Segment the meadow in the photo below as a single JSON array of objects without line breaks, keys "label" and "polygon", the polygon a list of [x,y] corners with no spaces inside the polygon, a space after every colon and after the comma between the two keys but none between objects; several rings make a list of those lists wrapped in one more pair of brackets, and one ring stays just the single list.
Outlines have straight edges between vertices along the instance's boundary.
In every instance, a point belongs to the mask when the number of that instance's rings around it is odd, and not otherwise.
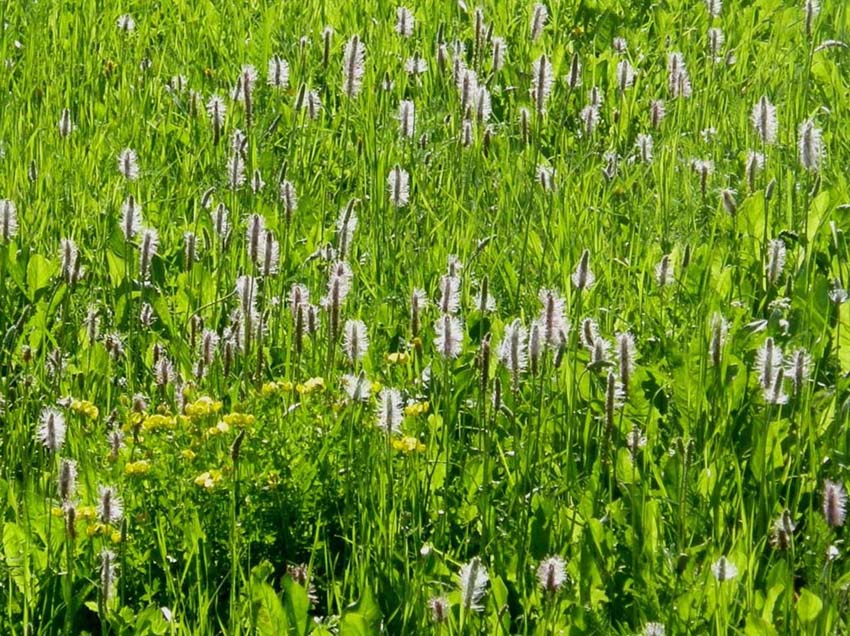
[{"label": "meadow", "polygon": [[850,5],[838,0],[610,0],[358,2],[11,0],[0,7],[0,633],[14,635],[370,636],[380,634],[511,635],[846,634],[850,629],[847,488],[850,483],[850,263]]}]

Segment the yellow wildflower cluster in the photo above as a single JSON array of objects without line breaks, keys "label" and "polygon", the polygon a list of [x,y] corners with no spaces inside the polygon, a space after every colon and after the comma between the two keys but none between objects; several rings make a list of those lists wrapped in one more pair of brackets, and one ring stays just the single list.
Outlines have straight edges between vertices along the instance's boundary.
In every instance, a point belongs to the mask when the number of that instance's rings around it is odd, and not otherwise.
[{"label": "yellow wildflower cluster", "polygon": [[196,486],[209,490],[215,487],[222,479],[222,474],[220,470],[212,469],[213,470],[203,472],[195,478],[194,482]]},{"label": "yellow wildflower cluster", "polygon": [[108,530],[108,526],[99,522],[87,526],[86,531],[87,537],[92,537],[98,535],[104,535]]},{"label": "yellow wildflower cluster", "polygon": [[409,436],[404,436],[392,440],[392,444],[393,448],[406,454],[414,452],[424,452],[426,449],[425,445],[420,442],[417,438]]},{"label": "yellow wildflower cluster", "polygon": [[412,417],[428,413],[430,409],[430,405],[428,401],[424,401],[422,402],[418,402],[407,405],[404,409],[405,416]]},{"label": "yellow wildflower cluster", "polygon": [[97,420],[99,413],[98,407],[89,401],[76,399],[72,399],[70,406],[71,410],[91,420]]},{"label": "yellow wildflower cluster", "polygon": [[385,354],[385,361],[390,364],[405,364],[409,361],[410,357],[408,353],[404,352],[394,352]]},{"label": "yellow wildflower cluster", "polygon": [[223,422],[229,426],[240,428],[244,428],[252,426],[255,423],[256,419],[254,415],[241,413],[237,412],[233,412],[222,417]]},{"label": "yellow wildflower cluster", "polygon": [[196,456],[195,452],[190,449],[185,449],[181,451],[181,456],[185,459],[189,461],[190,461],[194,460]]},{"label": "yellow wildflower cluster", "polygon": [[325,390],[325,383],[323,377],[315,377],[307,380],[303,383],[300,383],[295,386],[296,391],[301,395],[308,395],[317,392],[321,392]]},{"label": "yellow wildflower cluster", "polygon": [[84,505],[77,508],[77,518],[82,519],[88,520],[92,520],[96,518],[97,514],[97,509],[93,506],[88,505]]},{"label": "yellow wildflower cluster", "polygon": [[292,382],[288,381],[271,381],[263,384],[261,388],[261,394],[263,397],[267,397],[283,393],[287,393],[292,391],[294,387]]},{"label": "yellow wildflower cluster", "polygon": [[150,470],[151,466],[149,461],[144,459],[133,462],[130,462],[125,465],[124,471],[125,475],[132,476],[137,476],[147,474]]},{"label": "yellow wildflower cluster", "polygon": [[174,428],[176,425],[176,418],[173,416],[162,414],[152,414],[145,418],[142,424],[142,428],[146,431],[150,431],[165,428]]},{"label": "yellow wildflower cluster", "polygon": [[218,413],[222,407],[222,402],[211,398],[207,396],[201,396],[196,400],[186,405],[184,409],[185,415],[192,420],[199,419]]}]

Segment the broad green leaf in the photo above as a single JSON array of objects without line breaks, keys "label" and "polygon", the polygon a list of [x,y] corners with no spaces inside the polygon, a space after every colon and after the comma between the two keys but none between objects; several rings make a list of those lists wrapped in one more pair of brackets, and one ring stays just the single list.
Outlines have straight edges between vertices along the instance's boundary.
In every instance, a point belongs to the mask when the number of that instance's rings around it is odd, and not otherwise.
[{"label": "broad green leaf", "polygon": [[797,601],[796,607],[797,613],[801,621],[806,624],[813,622],[819,615],[823,607],[823,601],[815,594],[806,588],[803,588]]},{"label": "broad green leaf", "polygon": [[280,600],[272,587],[266,583],[254,582],[252,589],[252,612],[259,636],[280,636],[287,633],[287,623],[286,614]]},{"label": "broad green leaf", "polygon": [[289,576],[285,576],[283,580],[283,602],[289,626],[289,633],[299,636],[304,636],[307,632],[309,617],[309,600],[307,590],[296,582]]},{"label": "broad green leaf", "polygon": [[30,301],[34,299],[36,293],[48,285],[52,277],[56,272],[57,268],[56,264],[36,253],[30,257],[27,266],[27,291]]}]

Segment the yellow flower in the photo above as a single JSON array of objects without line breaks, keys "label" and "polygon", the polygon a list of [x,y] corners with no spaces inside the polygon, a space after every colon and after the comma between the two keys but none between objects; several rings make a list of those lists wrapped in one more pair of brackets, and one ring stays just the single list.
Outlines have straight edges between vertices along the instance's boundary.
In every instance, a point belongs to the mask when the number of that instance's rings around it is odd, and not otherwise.
[{"label": "yellow flower", "polygon": [[424,401],[422,402],[412,403],[405,407],[404,412],[405,416],[413,417],[424,414],[428,413],[430,409],[430,405],[428,401]]},{"label": "yellow flower", "polygon": [[379,382],[376,381],[371,383],[371,390],[372,394],[376,395],[380,393],[383,387],[383,385]]},{"label": "yellow flower", "polygon": [[387,363],[394,364],[406,364],[409,360],[409,355],[405,352],[394,352],[392,353],[388,353],[384,356]]},{"label": "yellow flower", "polygon": [[54,517],[58,517],[60,518],[64,516],[64,512],[63,508],[57,506],[53,506],[51,509],[51,515]]},{"label": "yellow flower", "polygon": [[426,450],[425,445],[420,442],[417,438],[409,436],[403,436],[403,437],[391,440],[393,448],[406,454],[414,452],[422,452]]},{"label": "yellow flower", "polygon": [[120,543],[122,538],[121,534],[122,533],[116,530],[111,533],[110,537],[112,542],[115,543]]},{"label": "yellow flower", "polygon": [[100,534],[104,534],[108,531],[108,527],[100,522],[93,524],[89,525],[86,529],[87,536],[91,537]]},{"label": "yellow flower", "polygon": [[71,410],[91,420],[94,420],[98,418],[99,412],[98,407],[89,401],[81,400],[74,398],[71,402],[70,406]]},{"label": "yellow flower", "polygon": [[288,381],[276,381],[264,383],[261,389],[261,394],[263,397],[267,397],[278,394],[293,391],[293,383],[287,380]]},{"label": "yellow flower", "polygon": [[186,416],[192,419],[199,419],[219,412],[222,407],[222,402],[211,398],[207,396],[201,396],[195,401],[186,405],[184,411]]},{"label": "yellow flower", "polygon": [[222,475],[220,470],[212,469],[213,470],[203,472],[195,478],[194,482],[196,486],[209,490],[213,488],[221,481]]},{"label": "yellow flower", "polygon": [[324,391],[325,387],[325,383],[323,377],[315,377],[309,379],[302,384],[298,384],[295,388],[298,393],[304,395],[308,395],[312,393]]},{"label": "yellow flower", "polygon": [[95,506],[87,506],[83,505],[85,506],[80,506],[77,510],[77,517],[81,519],[91,520],[96,518],[97,512]]},{"label": "yellow flower", "polygon": [[124,472],[127,476],[144,475],[150,471],[150,461],[142,459],[135,462],[131,462],[125,465]]},{"label": "yellow flower", "polygon": [[142,424],[142,428],[147,431],[156,430],[162,428],[174,428],[176,424],[176,418],[172,416],[161,414],[154,414],[146,417]]},{"label": "yellow flower", "polygon": [[185,459],[190,461],[195,459],[196,455],[191,449],[185,449],[181,451],[181,456]]},{"label": "yellow flower", "polygon": [[256,419],[254,415],[235,412],[223,416],[223,422],[229,426],[240,428],[250,427],[254,424]]}]

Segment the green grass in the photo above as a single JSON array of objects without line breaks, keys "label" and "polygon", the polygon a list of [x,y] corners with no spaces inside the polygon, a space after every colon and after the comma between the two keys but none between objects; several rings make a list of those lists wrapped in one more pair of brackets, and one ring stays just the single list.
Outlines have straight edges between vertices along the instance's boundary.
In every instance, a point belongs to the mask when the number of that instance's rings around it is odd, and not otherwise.
[{"label": "green grass", "polygon": [[[412,38],[395,33],[396,4],[381,2],[66,2],[0,3],[0,198],[15,202],[19,230],[0,244],[0,503],[3,525],[0,570],[0,634],[633,634],[664,625],[667,634],[841,634],[850,629],[846,529],[824,515],[825,481],[850,484],[850,306],[830,299],[850,282],[846,233],[850,224],[849,12],[843,2],[826,1],[807,35],[805,7],[784,0],[728,1],[716,18],[699,2],[552,1],[543,35],[529,39],[532,3],[486,2],[478,38],[474,6],[431,0],[417,4]],[[556,290],[572,329],[515,378],[499,359],[499,348],[515,318],[529,330],[541,312],[540,289]],[[353,278],[338,317],[319,307],[316,332],[300,338],[288,295],[294,283],[305,285],[315,306],[328,291],[339,218],[349,206],[359,222],[345,254]],[[469,144],[464,143],[464,110],[452,71],[455,40],[465,44],[461,59],[493,97],[489,122],[472,121]],[[438,352],[441,278],[457,266],[463,343],[456,359]],[[772,405],[758,356],[769,337],[786,358],[802,347],[812,360],[804,383],[767,373],[788,403]],[[158,231],[159,246],[142,283],[139,233],[128,242],[121,229],[122,206],[131,195],[143,207],[143,226]],[[281,246],[277,273],[265,276],[248,255],[247,223],[256,213]],[[363,90],[353,99],[343,92],[343,48],[355,33],[366,47]],[[804,169],[798,155],[799,126],[811,118],[822,134],[824,157],[817,172]],[[236,280],[252,275],[260,330],[245,343]],[[749,117],[762,94],[777,106],[777,141],[764,145]],[[36,437],[45,408],[55,408],[68,425],[65,443],[54,453]],[[545,53],[556,78],[542,114],[531,97],[533,64]],[[397,433],[378,427],[381,388],[398,389],[405,412]],[[682,52],[693,88],[691,97],[673,99],[668,84],[668,52]],[[350,318],[365,322],[370,344],[362,360],[349,361],[340,331]],[[245,132],[246,184],[230,189],[226,167],[235,129]],[[629,331],[637,353],[622,402],[613,394],[624,374],[615,338]],[[567,579],[553,592],[540,587],[538,565],[552,554],[564,559]],[[410,173],[410,203],[395,208],[386,184],[396,165]],[[258,68],[250,109],[230,97],[244,63]],[[103,485],[114,487],[124,506],[120,520],[102,523],[97,508]],[[77,489],[64,505],[56,488],[62,458],[77,461]],[[457,584],[461,566],[484,567],[489,578],[481,598]],[[289,62],[289,86],[281,91],[266,84],[266,63],[274,54]],[[84,275],[72,281],[62,269],[60,239],[75,241]],[[219,143],[204,107],[213,93],[223,98],[227,111]],[[594,85],[602,96],[597,127],[589,135],[580,117]],[[402,139],[396,115],[403,99],[416,104],[415,136]],[[373,390],[366,402],[349,399],[342,378],[362,373]],[[118,172],[118,154],[127,147],[138,152],[140,178],[128,181]],[[213,361],[196,374],[204,328],[221,336]],[[570,280],[585,249],[596,283],[581,291]],[[322,102],[316,120],[294,107],[299,94],[313,90]],[[278,192],[284,178],[297,190],[298,206],[289,221]],[[417,287],[431,299],[413,333],[410,296]],[[505,66],[494,72],[488,34],[505,38]],[[210,216],[220,203],[229,211],[230,234],[223,242]],[[616,66],[625,58],[635,69],[634,85],[619,91]],[[408,76],[403,63],[417,53],[428,65],[422,76]],[[711,568],[723,556],[738,574],[721,583]],[[639,134],[654,138],[652,162],[639,160]],[[114,552],[115,575],[104,590],[103,550]],[[726,40],[715,56],[709,49],[709,27],[722,28]],[[574,55],[582,62],[581,87],[566,83]],[[749,151],[764,153],[764,168],[747,177]],[[788,252],[782,269],[769,271],[777,240]],[[184,233],[197,236],[197,259],[185,261]],[[652,127],[650,102],[662,98],[667,116]],[[446,598],[447,620],[435,622],[432,600]],[[775,526],[787,509],[794,531],[781,537]],[[476,297],[485,284],[496,305],[483,311]],[[658,285],[656,266],[667,257],[670,284]],[[74,123],[69,136],[58,134],[64,107]],[[713,162],[703,185],[692,160]],[[123,12],[136,21],[129,33],[115,26]],[[552,188],[540,184],[540,167],[553,169]],[[266,185],[254,194],[249,184],[256,168]],[[322,39],[325,26],[333,27],[326,65]],[[725,189],[733,190],[734,211],[723,208]],[[181,74],[187,88],[168,87]]]}]

